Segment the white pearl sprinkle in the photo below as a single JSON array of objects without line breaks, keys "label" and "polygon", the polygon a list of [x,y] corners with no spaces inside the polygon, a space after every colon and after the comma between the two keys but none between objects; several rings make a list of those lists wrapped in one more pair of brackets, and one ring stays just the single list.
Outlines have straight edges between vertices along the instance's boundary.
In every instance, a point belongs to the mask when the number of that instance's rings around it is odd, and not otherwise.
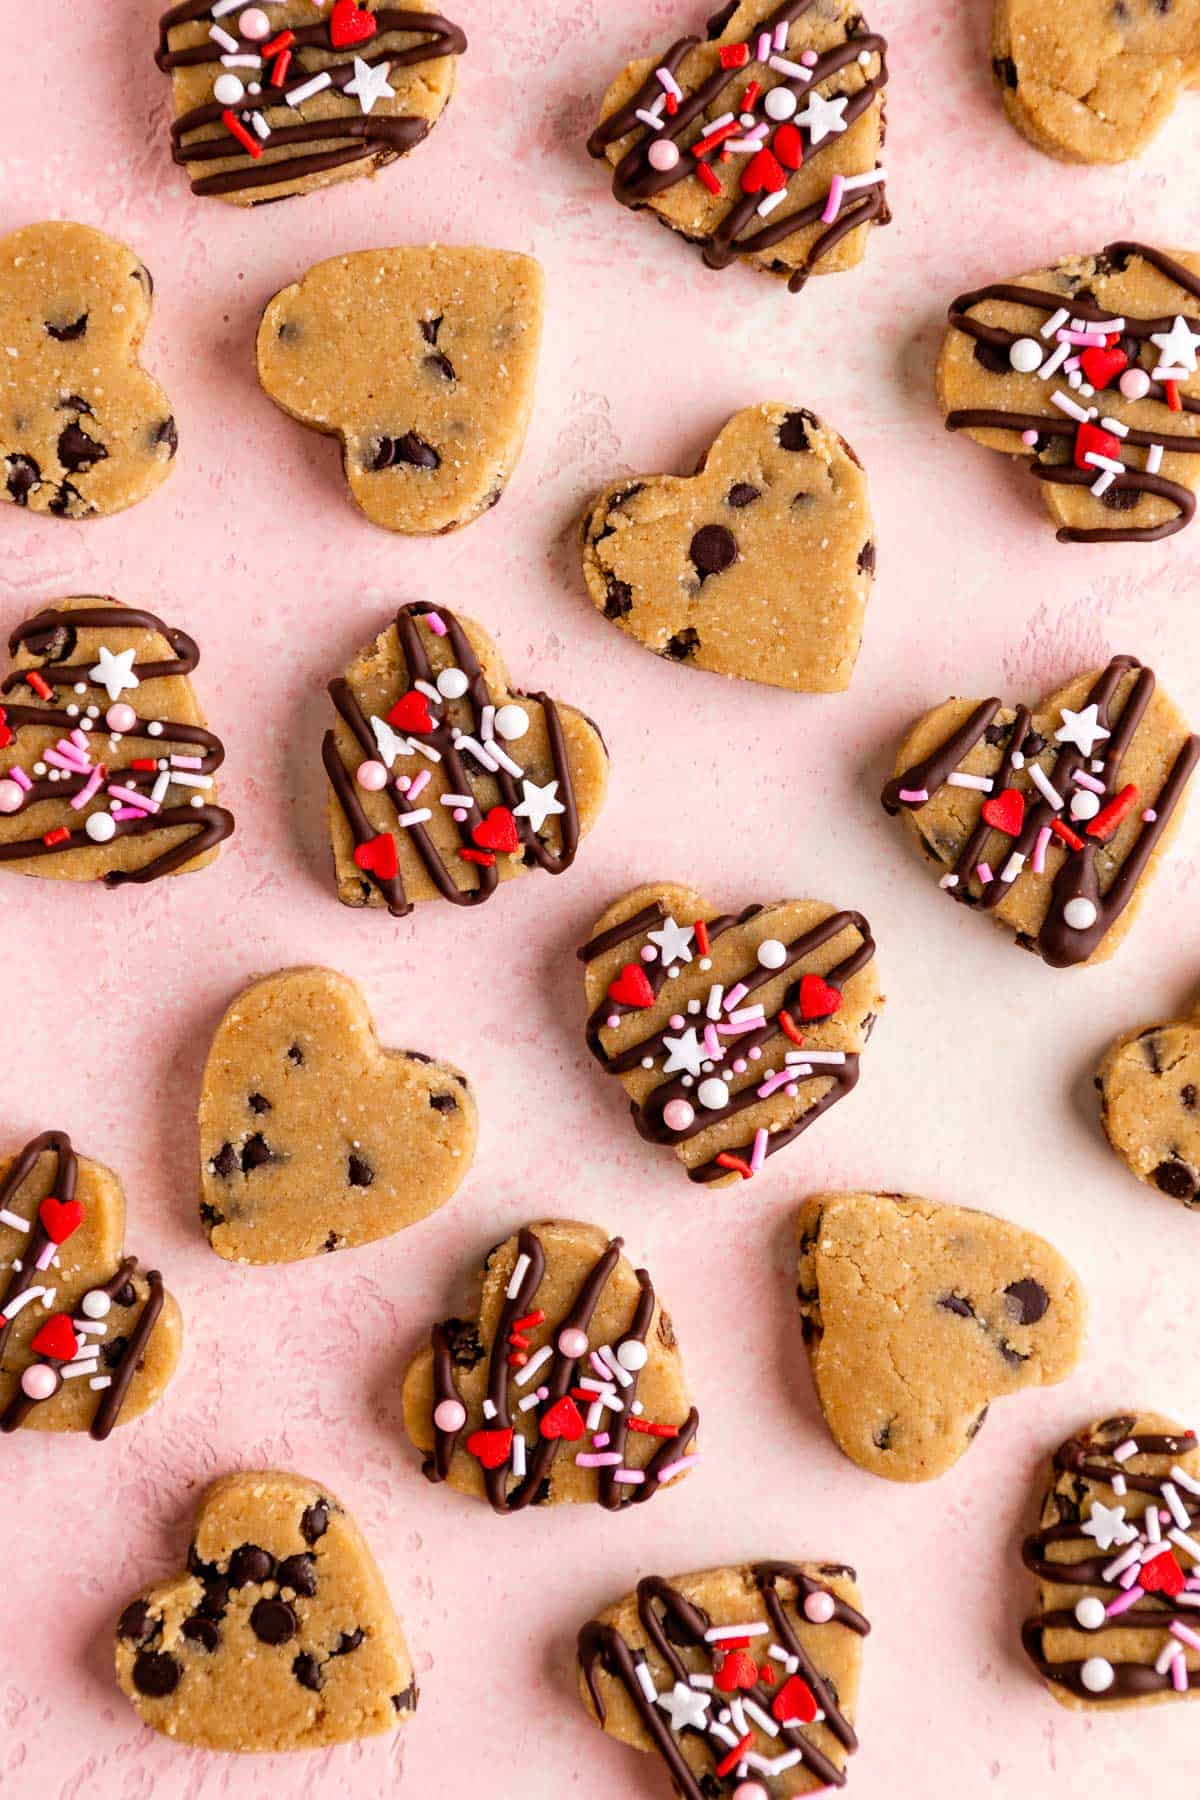
[{"label": "white pearl sprinkle", "polygon": [[712,1110],[717,1110],[728,1104],[729,1094],[724,1081],[717,1078],[709,1078],[702,1082],[697,1090],[697,1096],[702,1106]]},{"label": "white pearl sprinkle", "polygon": [[458,667],[451,667],[442,670],[437,676],[436,685],[439,693],[446,699],[457,699],[465,694],[469,685],[468,676]]},{"label": "white pearl sprinkle", "polygon": [[1023,337],[1014,341],[1009,350],[1009,361],[1013,369],[1022,373],[1031,373],[1040,366],[1043,358],[1042,346],[1033,338]]},{"label": "white pearl sprinkle", "polygon": [[787,958],[787,949],[784,943],[778,939],[770,938],[759,944],[757,951],[757,960],[760,966],[767,969],[776,970],[783,966]]},{"label": "white pearl sprinkle", "polygon": [[1071,928],[1080,931],[1089,929],[1096,921],[1098,915],[1096,907],[1093,902],[1085,897],[1078,897],[1068,901],[1063,911],[1064,922]]},{"label": "white pearl sprinkle", "polygon": [[1097,1656],[1086,1659],[1080,1670],[1080,1681],[1087,1691],[1098,1694],[1107,1691],[1112,1685],[1115,1679],[1115,1672],[1110,1662],[1105,1658]]},{"label": "white pearl sprinkle", "polygon": [[1075,1606],[1075,1617],[1080,1626],[1090,1631],[1099,1629],[1104,1623],[1107,1615],[1103,1601],[1095,1596],[1088,1596],[1081,1599]]}]

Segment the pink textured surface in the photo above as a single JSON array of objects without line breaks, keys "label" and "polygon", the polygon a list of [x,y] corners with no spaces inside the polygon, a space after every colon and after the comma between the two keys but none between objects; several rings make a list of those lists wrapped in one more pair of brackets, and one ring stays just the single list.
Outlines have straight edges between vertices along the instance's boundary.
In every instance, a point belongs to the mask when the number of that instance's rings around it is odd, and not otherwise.
[{"label": "pink textured surface", "polygon": [[[457,1],[472,43],[451,110],[426,147],[376,180],[255,214],[194,200],[167,157],[168,87],[152,66],[155,6],[0,2],[6,42],[23,44],[0,149],[0,230],[51,215],[94,223],[137,248],[159,279],[147,361],[172,396],[181,429],[178,469],[154,498],[116,520],[80,526],[0,508],[4,630],[56,595],[100,590],[152,607],[199,638],[201,697],[230,750],[224,789],[240,828],[213,871],[121,895],[5,880],[4,1144],[56,1124],[125,1177],[131,1249],[161,1265],[187,1316],[186,1362],[162,1405],[104,1446],[31,1434],[4,1441],[6,1626],[0,1652],[0,1796],[158,1797],[256,1793],[552,1796],[667,1793],[664,1772],[590,1727],[573,1697],[574,1630],[639,1577],[761,1555],[838,1557],[858,1565],[872,1621],[852,1791],[867,1795],[1038,1794],[1185,1781],[1194,1769],[1194,1716],[1181,1707],[1090,1719],[1058,1710],[1022,1663],[1015,1634],[1030,1591],[1017,1559],[1037,1456],[1082,1419],[1130,1405],[1200,1417],[1200,1378],[1165,1294],[1195,1260],[1200,1220],[1132,1181],[1104,1150],[1089,1075],[1109,1036],[1188,1001],[1198,944],[1195,816],[1115,965],[1057,975],[947,903],[875,796],[899,730],[948,691],[1031,693],[1125,648],[1154,663],[1194,718],[1200,715],[1200,653],[1194,628],[1200,528],[1152,549],[1059,547],[1031,489],[997,459],[943,433],[931,399],[931,367],[950,295],[1132,230],[1166,246],[1196,243],[1186,172],[1200,147],[1200,104],[1187,101],[1139,168],[1090,173],[1045,162],[1005,125],[989,84],[985,0],[960,10],[892,0],[870,16],[894,41],[888,159],[896,218],[856,273],[816,282],[801,300],[742,270],[712,276],[676,238],[617,209],[580,143],[605,82],[623,61],[691,26],[701,0]],[[706,1197],[629,1129],[622,1097],[587,1061],[574,945],[613,893],[658,874],[697,880],[718,903],[814,892],[873,918],[890,999],[854,1096],[746,1188]],[[523,1219],[576,1214],[624,1233],[672,1309],[703,1418],[704,1463],[682,1486],[624,1518],[566,1509],[507,1520],[424,1482],[399,1425],[401,1367],[479,1254]],[[497,634],[517,682],[547,686],[598,717],[614,754],[610,805],[570,876],[516,882],[475,916],[427,906],[406,922],[338,909],[328,880],[319,748],[325,681],[403,598],[450,603]],[[180,1561],[198,1488],[226,1467],[288,1465],[332,1484],[374,1543],[415,1653],[424,1695],[417,1719],[395,1738],[267,1765],[177,1748],[141,1729],[112,1683],[109,1632],[124,1595]],[[732,685],[660,664],[607,627],[582,595],[573,522],[592,490],[622,470],[687,468],[731,410],[761,398],[795,399],[829,416],[865,458],[877,507],[880,574],[851,694],[818,700]],[[288,422],[256,389],[252,339],[262,303],[312,262],[345,249],[438,240],[534,251],[549,270],[549,322],[532,437],[505,503],[463,533],[425,544],[373,531],[345,498],[335,447]],[[1075,1261],[1093,1295],[1092,1346],[1070,1383],[999,1406],[966,1461],[934,1487],[893,1488],[839,1459],[814,1410],[792,1300],[791,1217],[806,1191],[861,1184],[990,1207],[1044,1230]],[[194,1100],[204,1048],[221,1007],[257,971],[323,959],[364,982],[385,1041],[444,1052],[475,1078],[483,1117],[478,1165],[453,1203],[404,1237],[291,1269],[234,1270],[210,1255],[196,1223]]]}]

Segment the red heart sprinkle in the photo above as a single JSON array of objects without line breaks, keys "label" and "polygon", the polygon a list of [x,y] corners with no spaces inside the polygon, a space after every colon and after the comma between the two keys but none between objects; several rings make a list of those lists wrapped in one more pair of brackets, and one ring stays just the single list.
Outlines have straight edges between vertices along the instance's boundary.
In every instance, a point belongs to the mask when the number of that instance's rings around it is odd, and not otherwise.
[{"label": "red heart sprinkle", "polygon": [[1084,350],[1080,359],[1081,367],[1085,380],[1098,390],[1102,390],[1129,365],[1126,352],[1118,346],[1109,346],[1102,348],[1093,346]]},{"label": "red heart sprinkle", "polygon": [[1139,1576],[1139,1585],[1148,1592],[1160,1591],[1169,1596],[1174,1596],[1182,1591],[1185,1580],[1184,1573],[1173,1552],[1165,1549],[1150,1560],[1142,1564]]},{"label": "red heart sprinkle", "polygon": [[799,1002],[802,1019],[809,1021],[830,1016],[839,1010],[843,1002],[843,995],[839,990],[826,982],[823,977],[813,974],[806,974],[801,977],[799,993]]},{"label": "red heart sprinkle", "polygon": [[6,747],[13,742],[13,733],[7,723],[7,711],[0,706],[0,748]]},{"label": "red heart sprinkle", "polygon": [[774,1667],[769,1663],[765,1663],[759,1666],[759,1678],[762,1683],[768,1686],[774,1686],[777,1678]]},{"label": "red heart sprinkle", "polygon": [[479,1429],[467,1438],[466,1445],[468,1452],[475,1456],[486,1469],[495,1469],[504,1464],[510,1455],[513,1438],[513,1429],[509,1427],[502,1429]]},{"label": "red heart sprinkle", "polygon": [[485,849],[500,852],[515,852],[519,847],[520,840],[516,821],[512,812],[502,805],[496,805],[473,827],[472,836],[475,844]]},{"label": "red heart sprinkle", "polygon": [[570,1395],[564,1395],[551,1406],[542,1417],[540,1423],[541,1436],[547,1440],[564,1439],[573,1443],[584,1435],[585,1427],[584,1421],[575,1402]]},{"label": "red heart sprinkle", "polygon": [[755,1659],[744,1650],[735,1650],[725,1654],[720,1668],[714,1676],[714,1684],[720,1692],[729,1693],[754,1687],[758,1680],[758,1668]]},{"label": "red heart sprinkle", "polygon": [[50,1358],[59,1362],[67,1362],[75,1355],[78,1348],[78,1340],[69,1316],[63,1313],[54,1315],[42,1325],[32,1338],[30,1348],[35,1355]]},{"label": "red heart sprinkle", "polygon": [[782,191],[786,186],[787,179],[784,171],[771,149],[763,147],[752,156],[743,171],[740,184],[742,191],[748,195],[755,195],[765,190],[770,193]]},{"label": "red heart sprinkle", "polygon": [[789,121],[780,126],[776,132],[772,141],[771,148],[778,161],[789,170],[794,171],[800,169],[803,159],[803,142],[801,132],[793,122]]},{"label": "red heart sprinkle", "polygon": [[1074,443],[1074,462],[1077,467],[1089,473],[1098,473],[1094,465],[1086,461],[1088,454],[1097,454],[1114,461],[1121,461],[1121,442],[1115,435],[1092,423],[1084,421],[1078,424]]},{"label": "red heart sprinkle", "polygon": [[1016,836],[1021,830],[1024,821],[1025,807],[1024,795],[1018,790],[1007,787],[1001,792],[986,799],[982,807],[982,816],[985,822],[994,829],[1011,836]]},{"label": "red heart sprinkle", "polygon": [[354,852],[354,861],[359,868],[384,880],[394,879],[398,872],[398,858],[396,844],[392,834],[382,833],[357,846]]},{"label": "red heart sprinkle", "polygon": [[362,43],[374,36],[377,29],[377,21],[373,14],[355,4],[355,0],[335,0],[329,21],[330,42],[334,48],[344,48]]},{"label": "red heart sprinkle", "polygon": [[399,731],[429,734],[434,728],[434,722],[430,714],[428,701],[425,695],[417,690],[408,690],[386,715],[387,722]]},{"label": "red heart sprinkle", "polygon": [[818,1709],[814,1695],[806,1682],[797,1675],[791,1675],[773,1699],[771,1709],[775,1719],[780,1722],[797,1719],[803,1723],[811,1723],[815,1720]]},{"label": "red heart sprinkle", "polygon": [[650,1007],[654,1002],[655,996],[653,986],[644,971],[639,965],[631,963],[624,966],[617,977],[609,985],[607,991],[609,998],[618,1003],[639,1008]]},{"label": "red heart sprinkle", "polygon": [[66,1241],[83,1221],[84,1211],[82,1204],[76,1200],[64,1202],[53,1196],[47,1196],[39,1205],[39,1218],[51,1241],[57,1245]]}]

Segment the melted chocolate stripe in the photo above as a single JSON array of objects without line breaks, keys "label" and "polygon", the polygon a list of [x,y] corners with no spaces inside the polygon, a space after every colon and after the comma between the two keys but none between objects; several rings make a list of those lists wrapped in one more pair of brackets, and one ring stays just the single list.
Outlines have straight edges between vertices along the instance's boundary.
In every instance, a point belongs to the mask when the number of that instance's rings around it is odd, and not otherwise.
[{"label": "melted chocolate stripe", "polygon": [[[0,1209],[11,1209],[14,1197],[44,1151],[52,1151],[56,1157],[55,1171],[49,1193],[60,1200],[69,1201],[75,1197],[78,1163],[68,1134],[51,1130],[40,1134],[28,1142],[13,1160],[0,1186]],[[0,1355],[6,1344],[11,1323],[3,1316],[9,1303],[33,1284],[39,1272],[36,1267],[37,1258],[51,1241],[39,1215],[35,1217],[24,1243],[20,1269],[12,1271],[0,1298]]]},{"label": "melted chocolate stripe", "polygon": [[112,1378],[111,1386],[102,1392],[101,1400],[91,1427],[91,1436],[98,1441],[106,1439],[116,1423],[134,1377],[142,1363],[146,1347],[162,1310],[164,1299],[162,1275],[157,1269],[146,1272],[149,1292],[123,1355]]}]

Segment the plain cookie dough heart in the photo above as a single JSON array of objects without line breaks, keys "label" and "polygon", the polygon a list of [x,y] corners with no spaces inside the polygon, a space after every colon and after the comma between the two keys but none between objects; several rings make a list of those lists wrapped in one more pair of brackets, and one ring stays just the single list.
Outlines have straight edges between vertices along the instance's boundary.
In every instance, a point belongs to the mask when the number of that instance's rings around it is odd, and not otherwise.
[{"label": "plain cookie dough heart", "polygon": [[125,1607],[116,1629],[116,1671],[119,1684],[145,1724],[179,1742],[222,1751],[312,1750],[394,1729],[414,1713],[418,1698],[412,1663],[381,1574],[360,1529],[327,1488],[290,1472],[250,1471],[223,1476],[208,1488],[200,1501],[185,1571],[148,1587]]},{"label": "plain cookie dough heart", "polygon": [[1136,4],[1114,4],[1112,0],[1074,0],[1071,6],[1048,6],[1045,0],[996,0],[992,31],[993,70],[1009,119],[1037,148],[1064,161],[1113,164],[1137,155],[1161,128],[1183,91],[1200,81],[1200,0],[1136,0]]},{"label": "plain cookie dough heart", "polygon": [[1073,256],[1039,272],[960,294],[949,308],[950,327],[937,365],[937,392],[948,430],[963,430],[983,446],[1026,460],[1062,542],[1153,542],[1182,530],[1194,516],[1200,472],[1200,253],[1164,252],[1134,242],[1117,242],[1095,256]]},{"label": "plain cookie dough heart", "polygon": [[217,804],[213,774],[224,762],[224,745],[208,729],[188,677],[200,658],[195,641],[148,612],[125,607],[111,597],[64,598],[16,627],[8,641],[14,667],[0,686],[0,861],[17,873],[58,880],[101,881],[108,887],[146,883],[162,875],[200,870],[216,859],[217,847],[235,828],[232,814]]},{"label": "plain cookie dough heart", "polygon": [[489,1252],[481,1271],[474,1319],[450,1318],[434,1326],[431,1345],[412,1360],[404,1377],[404,1424],[413,1443],[426,1454],[423,1471],[429,1480],[487,1500],[502,1515],[535,1505],[596,1500],[610,1512],[644,1502],[693,1466],[699,1415],[690,1403],[674,1331],[646,1270],[634,1268],[621,1253],[624,1242],[589,1224],[552,1219],[525,1228]]},{"label": "plain cookie dough heart", "polygon": [[205,1065],[200,1101],[201,1217],[213,1249],[227,1260],[258,1264],[284,1262],[367,1243],[412,1225],[451,1198],[469,1169],[476,1144],[478,1112],[465,1075],[419,1052],[381,1048],[364,996],[355,981],[328,968],[304,967],[279,972],[253,983],[231,1003],[217,1029]]},{"label": "plain cookie dough heart", "polygon": [[[454,90],[457,58],[467,47],[463,31],[419,0],[397,9],[380,0],[309,0],[269,0],[269,15],[260,7],[221,9],[216,30],[211,0],[183,0],[161,16],[156,63],[172,77],[171,157],[188,171],[192,192],[241,205],[260,205],[376,171],[419,145],[438,121]],[[251,66],[229,65],[229,57],[245,58]]]},{"label": "plain cookie dough heart", "polygon": [[[1073,1710],[1143,1706],[1200,1696],[1200,1652],[1195,1643],[1196,1610],[1180,1603],[1186,1581],[1190,1592],[1200,1572],[1200,1456],[1195,1435],[1158,1414],[1146,1413],[1104,1419],[1068,1439],[1053,1456],[1041,1510],[1041,1529],[1025,1539],[1022,1559],[1038,1580],[1037,1613],[1022,1624],[1022,1645],[1056,1700]],[[1134,1586],[1128,1572],[1140,1562]],[[1152,1502],[1156,1517],[1147,1528]]]},{"label": "plain cookie dough heart", "polygon": [[1179,822],[1179,806],[1200,751],[1175,705],[1156,685],[1154,673],[1129,656],[1115,656],[1104,670],[1079,675],[1036,706],[1007,707],[994,697],[978,703],[952,698],[924,716],[903,743],[881,800],[888,813],[901,812],[927,856],[950,871],[939,884],[954,900],[984,909],[1054,968],[1107,960],[1132,924],[1142,894]]},{"label": "plain cookie dough heart", "polygon": [[848,443],[805,409],[770,402],[742,410],[725,425],[693,477],[651,476],[611,484],[591,503],[581,525],[583,573],[594,604],[624,632],[659,654],[697,668],[805,692],[841,691],[848,686],[861,643],[863,618],[876,560],[866,475]]},{"label": "plain cookie dough heart", "polygon": [[273,401],[300,424],[341,440],[345,476],[356,503],[373,523],[398,532],[439,535],[464,525],[499,502],[521,453],[533,405],[543,315],[544,275],[531,257],[491,249],[434,247],[362,251],[318,264],[268,303],[257,336],[259,383]]},{"label": "plain cookie dough heart", "polygon": [[845,1786],[845,1764],[859,1744],[855,1733],[863,1639],[869,1632],[853,1568],[838,1564],[771,1561],[709,1570],[672,1578],[649,1576],[630,1594],[583,1627],[578,1637],[579,1691],[587,1711],[611,1736],[643,1752],[657,1750],[683,1800],[710,1800],[724,1793],[777,1800]]},{"label": "plain cookie dough heart", "polygon": [[814,1387],[829,1430],[845,1454],[870,1472],[897,1481],[928,1481],[951,1468],[974,1440],[992,1400],[1024,1388],[1064,1380],[1081,1355],[1087,1315],[1086,1296],[1072,1268],[1044,1239],[989,1214],[900,1194],[824,1193],[805,1200],[797,1222],[800,1246],[798,1295]]},{"label": "plain cookie dough heart", "polygon": [[647,209],[660,221],[702,247],[707,267],[723,269],[740,256],[787,281],[793,293],[812,275],[839,272],[862,261],[870,228],[890,220],[878,157],[883,141],[887,42],[867,28],[855,0],[732,0],[708,21],[706,39],[684,35],[658,54],[629,64],[606,93],[587,149],[613,166],[613,195],[626,206]]},{"label": "plain cookie dough heart", "polygon": [[116,1424],[131,1422],[155,1403],[176,1370],[182,1339],[182,1318],[157,1269],[142,1273],[136,1257],[124,1254],[125,1202],[121,1183],[111,1170],[76,1154],[66,1133],[47,1130],[0,1163],[0,1265],[10,1271],[0,1294],[0,1432],[12,1432],[24,1425],[50,1431],[89,1431],[93,1439],[105,1439]]},{"label": "plain cookie dough heart", "polygon": [[1139,1028],[1120,1037],[1104,1056],[1095,1082],[1101,1097],[1102,1122],[1110,1145],[1137,1178],[1190,1207],[1200,1206],[1200,1014],[1185,1020]]},{"label": "plain cookie dough heart", "polygon": [[488,901],[500,883],[536,867],[555,875],[572,866],[579,842],[599,813],[607,788],[608,756],[600,731],[585,715],[542,694],[513,691],[498,649],[478,624],[422,602],[400,607],[394,622],[328,688],[340,718],[323,740],[323,762],[330,784],[329,817],[339,901],[352,906],[384,906],[399,918],[418,901],[440,897],[462,907]]},{"label": "plain cookie dough heart", "polygon": [[153,281],[140,259],[124,245],[89,227],[69,222],[47,222],[22,228],[0,241],[0,342],[7,352],[0,378],[0,499],[55,517],[78,519],[114,514],[145,498],[167,477],[177,450],[178,434],[168,399],[137,358],[150,319]]},{"label": "plain cookie dough heart", "polygon": [[861,1054],[883,1002],[870,929],[862,915],[812,900],[788,900],[717,916],[700,893],[679,883],[649,883],[610,904],[577,954],[584,967],[588,1048],[605,1071],[621,1079],[639,1136],[672,1148],[693,1181],[716,1185],[749,1178],[857,1084]]}]

